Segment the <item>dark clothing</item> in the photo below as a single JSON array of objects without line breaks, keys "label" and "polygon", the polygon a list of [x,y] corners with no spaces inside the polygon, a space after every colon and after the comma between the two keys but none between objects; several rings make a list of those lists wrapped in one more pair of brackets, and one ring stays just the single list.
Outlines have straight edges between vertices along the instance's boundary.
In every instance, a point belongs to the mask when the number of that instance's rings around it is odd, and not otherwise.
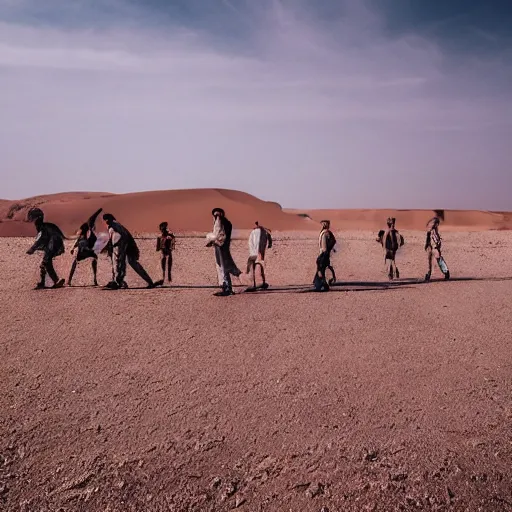
[{"label": "dark clothing", "polygon": [[163,274],[163,280],[165,280],[166,272],[167,268],[167,278],[169,282],[172,282],[172,265],[173,261],[172,256],[172,251],[174,250],[175,236],[171,233],[166,230],[157,239],[156,250],[161,252],[161,266]]},{"label": "dark clothing", "polygon": [[317,290],[324,288],[324,289],[328,289],[328,286],[326,278],[326,271],[330,266],[330,252],[323,252],[318,256],[316,261],[317,271],[315,275],[314,284]]},{"label": "dark clothing", "polygon": [[38,251],[42,251],[51,256],[52,258],[60,255],[64,253],[64,241],[65,237],[59,227],[52,223],[44,222],[36,224],[38,232],[35,242],[29,251],[31,253]]},{"label": "dark clothing", "polygon": [[64,235],[58,226],[52,223],[44,222],[36,222],[36,229],[39,231],[35,242],[28,252],[30,255],[36,251],[41,251],[44,253],[42,261],[40,265],[40,285],[44,286],[46,275],[48,274],[55,285],[59,280],[53,265],[53,259],[58,256],[64,254]]},{"label": "dark clothing", "polygon": [[224,216],[221,220],[225,233],[225,239],[223,245],[219,247],[220,250],[215,252],[217,265],[221,266],[227,274],[230,274],[238,277],[242,273],[235,263],[233,259],[230,251],[230,247],[232,231],[232,223],[227,219]]},{"label": "dark clothing", "polygon": [[118,248],[116,263],[116,281],[119,286],[122,286],[126,275],[126,263],[128,260],[128,263],[132,268],[145,282],[152,285],[153,281],[139,262],[138,259],[138,253],[131,252],[127,252],[128,245],[120,245]]},{"label": "dark clothing", "polygon": [[[384,239],[383,243],[387,253],[396,253],[400,245],[400,236],[397,230],[392,228],[387,231],[385,241]],[[392,259],[394,259],[394,254]]]},{"label": "dark clothing", "polygon": [[171,255],[173,249],[175,237],[172,233],[165,232],[157,238],[157,243],[156,250],[162,252],[162,256],[167,256]]},{"label": "dark clothing", "polygon": [[58,276],[54,268],[53,263],[53,257],[49,253],[45,252],[43,259],[40,265],[40,282],[43,286],[46,278],[46,274],[48,274],[54,283],[55,285],[59,280]]},{"label": "dark clothing", "polygon": [[[126,275],[126,263],[127,261],[134,271],[148,284],[152,286],[153,282],[138,260],[140,253],[136,243],[130,232],[123,226],[116,221],[109,222],[109,231],[111,236],[112,244],[116,258],[116,278],[115,280],[120,287],[124,285],[124,279]],[[119,236],[115,237],[116,233]]]},{"label": "dark clothing", "polygon": [[[216,262],[222,276],[223,283],[222,287],[224,291],[231,291],[232,289],[231,273],[232,267],[230,263],[236,267],[233,261],[229,252],[224,251],[222,247],[215,245],[215,252]],[[225,261],[226,255],[228,258],[228,262]]]},{"label": "dark clothing", "polygon": [[78,239],[75,245],[77,252],[76,261],[82,261],[89,258],[97,259],[97,255],[94,251],[93,248],[97,238],[95,234],[91,232],[89,238],[81,235]]},{"label": "dark clothing", "polygon": [[114,248],[118,247],[123,249],[123,253],[127,256],[129,256],[136,260],[138,260],[140,256],[140,253],[137,245],[132,235],[126,228],[116,221],[114,221],[109,224],[109,230],[111,230],[119,235],[119,239],[117,242],[113,242],[113,246]]}]

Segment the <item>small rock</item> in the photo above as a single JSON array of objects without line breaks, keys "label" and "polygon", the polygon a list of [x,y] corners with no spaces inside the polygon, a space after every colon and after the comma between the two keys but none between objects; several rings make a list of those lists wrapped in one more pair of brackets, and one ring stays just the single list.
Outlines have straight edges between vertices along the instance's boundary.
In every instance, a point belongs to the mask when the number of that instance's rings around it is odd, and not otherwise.
[{"label": "small rock", "polygon": [[276,459],[269,456],[268,456],[259,463],[257,467],[257,470],[262,471],[267,470],[272,467],[276,463]]},{"label": "small rock", "polygon": [[119,489],[123,489],[125,486],[125,482],[121,480],[122,481],[119,481],[116,485]]},{"label": "small rock", "polygon": [[143,467],[144,463],[144,462],[142,459],[138,461],[138,467],[141,468]]},{"label": "small rock", "polygon": [[367,452],[364,458],[365,458],[366,461],[368,461],[372,462],[377,460],[378,456],[378,451],[374,450]]},{"label": "small rock", "polygon": [[221,498],[222,501],[225,501],[236,493],[237,489],[237,484],[234,482],[232,482],[226,486],[222,495]]},{"label": "small rock", "polygon": [[406,473],[397,473],[389,476],[392,481],[403,481],[407,479],[408,478],[408,474]]},{"label": "small rock", "polygon": [[320,483],[316,483],[318,484],[313,484],[309,486],[309,487],[306,491],[306,495],[310,498],[314,498],[319,495],[322,494],[324,489],[324,485]]},{"label": "small rock", "polygon": [[2,496],[8,493],[9,489],[6,485],[2,485],[1,487],[0,485],[0,496]]},{"label": "small rock", "polygon": [[212,481],[210,486],[212,487],[210,488],[217,488],[221,485],[222,481],[221,478],[217,477],[215,477]]},{"label": "small rock", "polygon": [[246,502],[246,499],[240,496],[237,496],[235,500],[235,508],[238,508]]},{"label": "small rock", "polygon": [[329,511],[328,507],[322,507],[320,511],[321,512],[329,512]]},{"label": "small rock", "polygon": [[448,496],[450,500],[450,501],[454,499],[455,497],[455,495],[452,490],[448,487],[447,486],[447,490]]}]

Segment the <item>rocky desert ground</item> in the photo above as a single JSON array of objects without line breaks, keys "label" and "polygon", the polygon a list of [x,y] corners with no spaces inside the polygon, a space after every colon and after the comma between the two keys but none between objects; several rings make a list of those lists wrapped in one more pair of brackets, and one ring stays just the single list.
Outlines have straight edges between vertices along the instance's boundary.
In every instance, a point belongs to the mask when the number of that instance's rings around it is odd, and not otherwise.
[{"label": "rocky desert ground", "polygon": [[[243,511],[316,512],[421,510],[502,512],[512,510],[512,233],[503,231],[445,233],[444,253],[454,279],[445,283],[436,268],[433,283],[421,283],[426,267],[422,232],[404,231],[406,243],[399,256],[400,281],[387,282],[381,248],[374,242],[374,232],[336,232],[342,247],[332,260],[341,283],[326,294],[309,293],[318,243],[314,233],[275,233],[275,246],[268,254],[269,292],[241,293],[227,298],[213,297],[216,276],[212,251],[204,247],[204,238],[178,238],[173,287],[146,291],[130,269],[128,274],[129,290],[109,291],[93,288],[89,263],[81,263],[75,276],[75,288],[35,291],[40,255],[26,256],[31,238],[0,238],[0,411],[0,509],[8,511]],[[144,265],[155,279],[161,274],[153,239],[139,241]],[[247,258],[246,240],[234,241],[234,258],[243,269]],[[100,262],[100,285],[110,280],[110,263],[105,257]],[[58,273],[65,277],[71,260],[69,253],[57,259]]]}]

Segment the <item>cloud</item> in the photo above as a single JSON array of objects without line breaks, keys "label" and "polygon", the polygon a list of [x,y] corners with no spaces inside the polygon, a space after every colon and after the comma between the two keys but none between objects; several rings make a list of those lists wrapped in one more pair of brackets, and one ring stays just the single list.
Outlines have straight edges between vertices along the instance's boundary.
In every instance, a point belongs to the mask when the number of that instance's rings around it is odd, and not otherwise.
[{"label": "cloud", "polygon": [[339,11],[327,13],[307,2],[274,0],[255,5],[239,0],[219,1],[216,10],[205,10],[197,0],[170,8],[168,3],[130,3],[126,0],[75,2],[53,0],[36,21],[29,14],[35,12],[34,0],[12,3],[0,0],[0,79],[3,87],[0,99],[0,168],[3,196],[11,198],[61,190],[104,190],[119,192],[159,188],[218,187],[238,188],[293,207],[431,207],[510,209],[507,186],[512,184],[509,140],[512,133],[512,111],[507,82],[512,69],[502,53],[493,60],[471,55],[453,57],[437,42],[413,32],[390,36],[382,14],[358,1],[345,1]]}]

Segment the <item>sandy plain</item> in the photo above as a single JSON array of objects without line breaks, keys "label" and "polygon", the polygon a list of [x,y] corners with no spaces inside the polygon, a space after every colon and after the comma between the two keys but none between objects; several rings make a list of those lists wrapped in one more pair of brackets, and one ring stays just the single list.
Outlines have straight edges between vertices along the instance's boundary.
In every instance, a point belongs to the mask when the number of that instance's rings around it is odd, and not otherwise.
[{"label": "sandy plain", "polygon": [[[92,277],[88,262],[79,264],[73,289],[34,291],[40,256],[24,255],[33,239],[0,238],[0,377],[0,509],[11,511],[281,511],[285,512],[431,510],[504,512],[512,509],[512,351],[511,282],[512,232],[445,233],[444,253],[454,279],[441,282],[438,268],[430,284],[420,282],[426,270],[422,231],[402,231],[407,241],[398,258],[401,280],[388,283],[381,250],[370,231],[336,232],[342,250],[332,258],[341,283],[326,294],[309,293],[317,249],[315,233],[275,233],[275,247],[269,251],[267,271],[272,290],[223,298],[213,297],[216,276],[212,251],[204,247],[204,238],[178,238],[173,287],[146,291],[130,269],[128,273],[129,290],[111,292],[91,287]],[[140,240],[141,261],[155,279],[160,276],[158,256],[152,240]],[[233,241],[234,258],[242,269],[247,259],[246,240]],[[57,259],[58,273],[65,277],[71,261],[69,253]],[[111,277],[107,258],[100,259],[100,285]]]}]

